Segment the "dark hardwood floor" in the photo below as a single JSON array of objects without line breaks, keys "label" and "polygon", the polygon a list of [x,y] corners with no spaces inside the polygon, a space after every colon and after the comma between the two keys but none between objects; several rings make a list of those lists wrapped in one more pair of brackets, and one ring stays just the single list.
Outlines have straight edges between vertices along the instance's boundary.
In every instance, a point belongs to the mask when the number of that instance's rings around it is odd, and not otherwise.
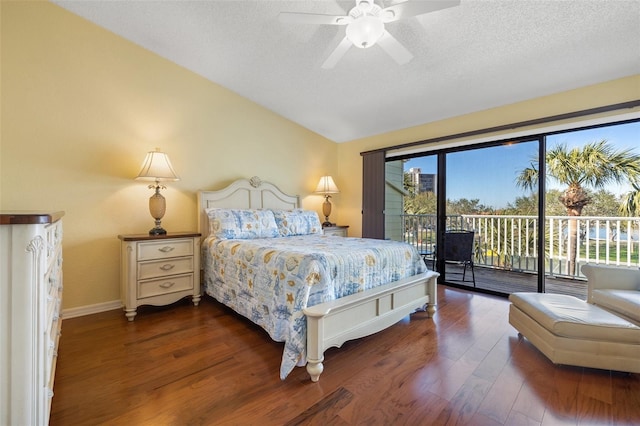
[{"label": "dark hardwood floor", "polygon": [[312,424],[351,425],[454,425],[625,425],[640,424],[640,375],[553,365],[526,340],[519,339],[515,330],[508,324],[508,302],[504,299],[440,286],[438,311],[433,319],[420,312],[379,333],[325,352],[325,370],[318,383],[311,383],[304,368],[298,368],[283,382],[278,375],[282,344],[273,342],[266,333],[206,296],[197,309],[186,300],[164,308],[142,307],[133,323],[128,323],[122,311],[112,311],[63,321],[50,425],[190,425],[211,424],[248,425]]}]

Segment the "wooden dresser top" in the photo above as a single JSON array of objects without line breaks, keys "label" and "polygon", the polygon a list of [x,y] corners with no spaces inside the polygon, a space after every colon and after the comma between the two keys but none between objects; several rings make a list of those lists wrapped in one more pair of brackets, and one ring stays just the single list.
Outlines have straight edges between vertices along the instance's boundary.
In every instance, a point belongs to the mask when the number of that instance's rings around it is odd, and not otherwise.
[{"label": "wooden dresser top", "polygon": [[32,224],[46,224],[55,222],[64,216],[64,211],[32,211],[26,210],[22,211],[0,210],[0,225]]}]

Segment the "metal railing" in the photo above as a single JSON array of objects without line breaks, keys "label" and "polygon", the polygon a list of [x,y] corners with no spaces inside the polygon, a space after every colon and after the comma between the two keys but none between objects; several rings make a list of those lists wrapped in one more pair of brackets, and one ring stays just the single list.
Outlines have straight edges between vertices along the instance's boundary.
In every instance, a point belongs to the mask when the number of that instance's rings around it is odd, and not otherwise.
[{"label": "metal railing", "polygon": [[[568,277],[583,277],[580,272],[580,266],[585,263],[599,263],[629,266],[640,266],[639,254],[640,246],[640,217],[547,216],[544,224],[545,238],[544,254],[545,258],[545,274]],[[476,241],[474,253],[474,264],[480,266],[526,272],[538,272],[538,230],[539,224],[536,216],[478,215],[447,215],[446,230],[463,229],[475,231]],[[403,235],[404,241],[416,246],[421,254],[431,254],[435,252],[436,244],[436,215],[402,215]],[[570,239],[573,229],[575,237]]]}]

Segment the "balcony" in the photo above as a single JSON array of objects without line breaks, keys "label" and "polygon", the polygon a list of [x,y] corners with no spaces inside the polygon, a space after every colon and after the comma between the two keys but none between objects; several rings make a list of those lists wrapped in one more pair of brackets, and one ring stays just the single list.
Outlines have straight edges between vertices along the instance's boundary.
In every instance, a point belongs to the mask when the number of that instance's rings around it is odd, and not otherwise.
[{"label": "balcony", "polygon": [[[547,292],[570,294],[586,300],[586,279],[579,270],[584,263],[598,263],[640,267],[639,255],[640,245],[640,217],[591,217],[547,216],[544,225],[545,239],[544,252],[545,256],[544,263],[545,287]],[[473,230],[475,235],[473,255],[477,288],[505,293],[520,291],[537,291],[538,253],[538,230],[540,225],[537,216],[475,215],[453,215],[446,218],[447,230]],[[401,215],[402,240],[416,246],[419,252],[429,256],[435,253],[436,243],[436,215]],[[456,265],[447,264],[446,275],[457,276]],[[569,237],[569,229],[577,229],[577,238],[573,241]],[[573,265],[571,253],[576,254]],[[464,281],[463,285],[474,285]]]}]

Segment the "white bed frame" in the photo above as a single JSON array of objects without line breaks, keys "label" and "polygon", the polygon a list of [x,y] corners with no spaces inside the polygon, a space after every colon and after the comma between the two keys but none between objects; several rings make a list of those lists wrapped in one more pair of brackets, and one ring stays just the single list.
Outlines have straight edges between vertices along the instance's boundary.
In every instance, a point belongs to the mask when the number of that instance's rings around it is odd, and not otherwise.
[{"label": "white bed frame", "polygon": [[[307,320],[307,369],[312,381],[316,382],[323,371],[324,351],[331,347],[340,347],[347,341],[370,335],[389,327],[408,315],[418,310],[426,310],[429,316],[434,315],[437,302],[436,280],[439,275],[431,270],[423,273],[336,300],[313,306],[304,310]],[[300,207],[299,197],[285,194],[272,184],[261,180],[255,176],[250,179],[237,180],[220,191],[198,191],[199,231],[205,237],[209,231],[207,208],[216,207],[220,208],[257,209],[269,208],[276,209],[292,209]]]}]

